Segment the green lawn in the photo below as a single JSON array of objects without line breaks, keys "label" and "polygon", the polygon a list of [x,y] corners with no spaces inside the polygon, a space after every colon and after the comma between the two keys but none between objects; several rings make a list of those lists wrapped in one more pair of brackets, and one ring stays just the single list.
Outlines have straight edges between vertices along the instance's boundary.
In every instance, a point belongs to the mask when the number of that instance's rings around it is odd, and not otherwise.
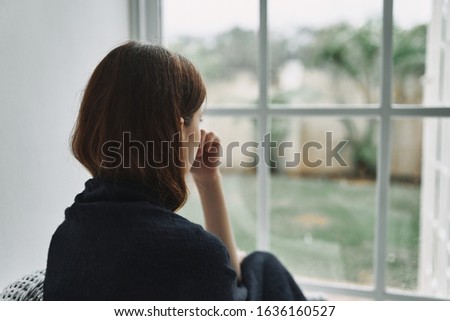
[{"label": "green lawn", "polygon": [[[271,249],[290,270],[297,275],[317,279],[368,285],[373,283],[374,228],[375,220],[375,184],[369,181],[332,180],[271,175]],[[390,204],[388,238],[388,268],[387,281],[389,286],[407,290],[416,289],[417,283],[420,188],[415,185],[393,183],[390,190]],[[227,201],[239,247],[247,251],[253,251],[256,246],[256,181],[254,175],[236,174],[225,174],[224,181]],[[198,195],[193,187],[192,197],[181,213],[191,220],[199,223],[203,222]]]}]

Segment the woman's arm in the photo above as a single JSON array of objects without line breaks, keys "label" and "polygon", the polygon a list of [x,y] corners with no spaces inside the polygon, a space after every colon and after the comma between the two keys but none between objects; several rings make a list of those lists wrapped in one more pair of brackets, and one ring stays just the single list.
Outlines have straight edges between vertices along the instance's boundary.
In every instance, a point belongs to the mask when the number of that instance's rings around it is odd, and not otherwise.
[{"label": "woman's arm", "polygon": [[191,169],[191,173],[193,177],[200,195],[205,221],[206,229],[220,238],[227,248],[229,253],[232,265],[236,272],[240,281],[240,263],[238,257],[238,253],[231,225],[226,206],[222,184],[221,174],[218,168],[220,141],[218,137],[213,133],[207,133],[202,130],[202,139],[196,161]]}]

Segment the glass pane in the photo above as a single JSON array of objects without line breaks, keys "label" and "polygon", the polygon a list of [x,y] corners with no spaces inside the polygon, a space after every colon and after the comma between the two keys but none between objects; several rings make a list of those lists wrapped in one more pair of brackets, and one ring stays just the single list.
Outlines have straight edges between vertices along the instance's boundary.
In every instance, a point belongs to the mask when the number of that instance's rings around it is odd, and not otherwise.
[{"label": "glass pane", "polygon": [[259,12],[258,0],[233,0],[219,1],[197,0],[164,0],[163,5],[163,39],[167,47],[188,57],[199,68],[208,88],[208,104],[213,107],[226,105],[227,107],[247,105],[255,106],[258,98],[257,57],[257,35]]},{"label": "glass pane", "polygon": [[[433,2],[428,0],[395,0],[394,5],[393,53],[393,84],[392,93],[393,103],[398,104],[424,104],[424,84],[429,83],[439,87],[440,76],[436,75],[436,79],[427,79],[425,82],[425,70],[429,67],[431,68],[428,72],[431,78],[434,68],[440,69],[440,66],[426,66],[427,44],[427,32],[431,19],[431,13]],[[427,61],[439,64],[441,63],[441,56],[438,49],[437,56]],[[435,37],[434,41],[440,42],[439,37]],[[436,45],[439,46],[436,42],[432,47]]]},{"label": "glass pane", "polygon": [[[390,207],[388,225],[387,284],[389,288],[423,295],[441,297],[450,297],[447,286],[448,274],[450,263],[447,259],[447,245],[450,239],[448,228],[449,215],[450,211],[448,201],[450,193],[449,183],[450,163],[449,147],[450,143],[450,118],[410,118],[402,117],[393,120],[390,199]],[[439,154],[447,148],[445,156]]]},{"label": "glass pane", "polygon": [[418,277],[420,213],[420,191],[422,148],[422,120],[415,118],[401,118],[393,120],[392,132],[390,204],[388,225],[387,280],[387,286],[405,290],[417,290]]},{"label": "glass pane", "polygon": [[270,154],[272,159],[271,178],[271,249],[298,277],[320,281],[327,281],[351,283],[361,285],[372,285],[374,280],[373,268],[376,158],[377,148],[376,135],[378,124],[376,120],[356,117],[339,119],[333,118],[277,118],[272,119],[271,126],[272,141],[277,142],[277,148],[273,148]]},{"label": "glass pane", "polygon": [[[201,127],[206,130],[213,131],[220,136],[223,153],[221,169],[227,207],[230,215],[238,247],[247,252],[254,251],[256,247],[256,174],[254,158],[252,153],[256,153],[256,149],[250,146],[249,142],[255,142],[257,121],[255,119],[244,117],[239,117],[205,116]],[[191,220],[203,225],[203,218],[200,200],[196,187],[190,179],[189,184],[191,195],[187,203],[180,212],[184,216]]]},{"label": "glass pane", "polygon": [[382,1],[340,0],[342,1],[328,0],[315,1],[305,0],[277,0],[269,2],[270,47],[271,60],[270,101],[274,104],[292,105],[299,104],[373,104],[379,101],[379,85],[381,25]]}]

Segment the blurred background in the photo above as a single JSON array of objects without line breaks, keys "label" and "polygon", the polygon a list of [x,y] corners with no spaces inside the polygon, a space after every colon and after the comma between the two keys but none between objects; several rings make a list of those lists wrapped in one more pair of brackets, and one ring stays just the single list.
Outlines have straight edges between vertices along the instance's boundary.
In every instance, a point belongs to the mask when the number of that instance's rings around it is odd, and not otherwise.
[{"label": "blurred background", "polygon": [[[261,182],[260,167],[244,168],[239,164],[247,159],[237,148],[225,159],[229,165],[222,169],[227,200],[239,247],[248,252],[257,250],[261,202],[268,206],[268,246],[301,282],[350,297],[352,288],[370,298],[377,279],[376,231],[380,158],[389,157],[388,210],[386,223],[385,288],[405,296],[450,298],[450,113],[416,112],[410,109],[449,108],[450,40],[449,3],[445,0],[393,0],[392,65],[390,108],[406,111],[390,113],[389,155],[381,155],[380,114],[361,111],[381,108],[384,81],[382,75],[383,1],[333,0],[267,0],[267,47],[261,47],[260,28],[261,1],[255,0],[168,0],[16,1],[0,0],[0,123],[0,261],[0,289],[21,275],[44,267],[50,237],[63,218],[64,209],[71,204],[89,176],[71,156],[68,143],[85,84],[95,66],[110,49],[130,38],[142,38],[159,42],[191,59],[202,73],[208,88],[207,110],[203,126],[219,134],[225,147],[232,142],[260,141],[262,120],[278,146],[271,151],[267,181]],[[340,166],[337,162],[313,168],[302,163],[292,167],[283,166],[308,142],[326,143],[326,132],[332,132],[332,146],[343,140],[348,141],[340,153],[348,166]],[[180,213],[195,222],[202,223],[201,205],[195,187],[191,184],[191,198]],[[278,148],[282,142],[293,142],[293,147],[282,157]],[[310,159],[326,159],[325,150],[311,150]],[[262,49],[269,57],[266,76],[261,58]],[[321,115],[295,110],[324,109]],[[257,111],[268,108],[270,115],[263,119]],[[267,195],[261,195],[261,184],[267,184]]]}]

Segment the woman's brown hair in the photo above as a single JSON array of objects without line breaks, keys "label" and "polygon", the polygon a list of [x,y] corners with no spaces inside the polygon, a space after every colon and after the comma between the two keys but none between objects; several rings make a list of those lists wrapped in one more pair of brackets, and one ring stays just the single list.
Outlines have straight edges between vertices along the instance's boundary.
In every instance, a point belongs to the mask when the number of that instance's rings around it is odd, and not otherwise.
[{"label": "woman's brown hair", "polygon": [[[193,115],[201,106],[206,96],[205,86],[199,73],[189,60],[160,46],[131,41],[112,50],[99,64],[94,71],[86,87],[71,142],[74,156],[93,176],[113,180],[128,180],[137,181],[157,191],[163,204],[171,210],[176,210],[184,204],[187,198],[187,188],[180,156],[181,141],[178,134],[181,130],[180,118],[183,118],[188,127]],[[105,157],[105,151],[112,151],[115,145],[106,145],[112,142],[122,142],[122,146],[113,152],[117,157],[112,164]],[[142,149],[143,145],[147,160],[153,160],[153,163],[142,163]],[[124,141],[125,133],[133,141],[126,146]],[[164,163],[169,166],[151,166]],[[165,148],[168,142],[171,148]],[[153,148],[148,148],[151,141]]]}]

